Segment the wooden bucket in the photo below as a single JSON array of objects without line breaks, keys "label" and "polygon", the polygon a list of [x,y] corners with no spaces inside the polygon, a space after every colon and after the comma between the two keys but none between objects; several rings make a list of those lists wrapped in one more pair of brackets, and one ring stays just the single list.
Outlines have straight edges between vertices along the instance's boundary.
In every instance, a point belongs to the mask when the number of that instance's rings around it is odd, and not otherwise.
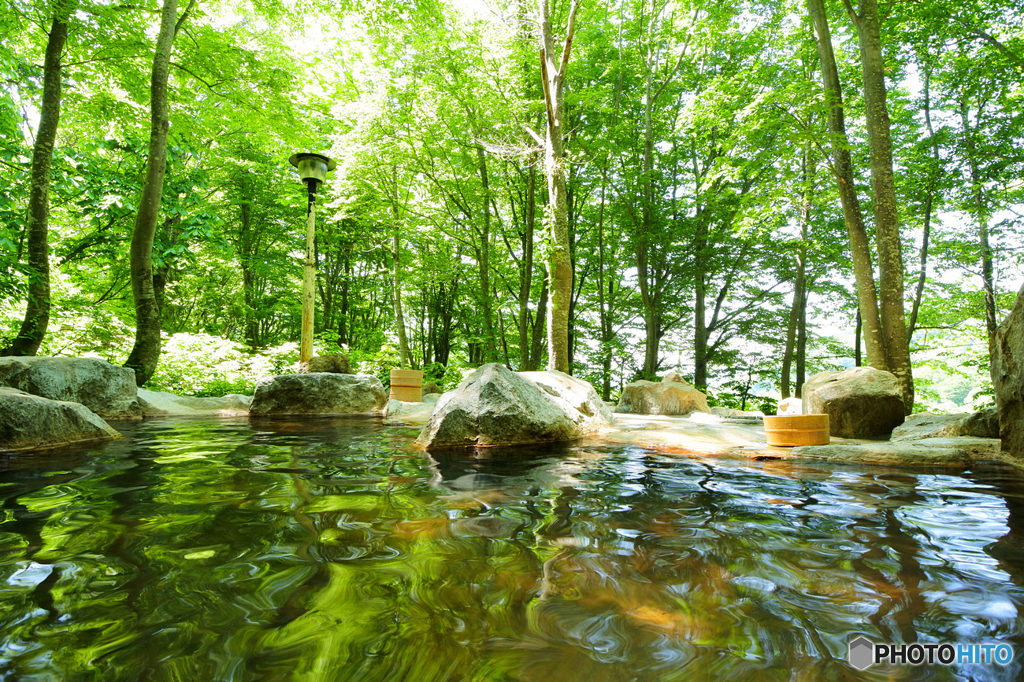
[{"label": "wooden bucket", "polygon": [[792,415],[764,416],[764,422],[767,444],[771,446],[790,447],[809,445],[825,445],[830,443],[829,418],[828,414],[807,414],[803,415]]},{"label": "wooden bucket", "polygon": [[405,402],[422,402],[422,390],[423,372],[420,370],[410,370],[394,369],[390,371],[390,392],[389,399],[392,399]]}]

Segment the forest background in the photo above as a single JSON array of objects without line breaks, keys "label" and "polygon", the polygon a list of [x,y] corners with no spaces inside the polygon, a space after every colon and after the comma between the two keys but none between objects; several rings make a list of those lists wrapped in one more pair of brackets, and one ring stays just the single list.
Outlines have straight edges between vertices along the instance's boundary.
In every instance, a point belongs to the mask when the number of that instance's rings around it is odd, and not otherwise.
[{"label": "forest background", "polygon": [[[563,62],[566,250],[552,243],[545,155],[547,120],[537,3],[371,2],[285,4],[268,1],[117,4],[92,0],[6,1],[0,16],[0,348],[13,348],[31,305],[46,302],[48,325],[37,354],[95,356],[122,365],[137,344],[135,269],[149,262],[154,316],[163,348],[148,387],[197,396],[250,391],[257,376],[297,369],[306,193],[286,159],[298,150],[324,152],[339,162],[317,198],[317,354],[348,352],[359,369],[381,375],[404,362],[451,389],[467,369],[494,360],[521,371],[547,365],[546,321],[553,304],[568,314],[568,367],[612,400],[624,383],[676,369],[708,391],[711,404],[772,408],[813,373],[865,362],[851,245],[840,188],[859,198],[870,243],[877,244],[863,57],[864,18],[877,13],[902,262],[899,269],[916,393],[914,409],[969,410],[990,403],[988,340],[1021,284],[1021,223],[1024,206],[1024,9],[1010,0],[817,3],[831,30],[846,136],[832,125],[838,99],[826,90],[811,17],[816,2],[584,1],[572,25],[569,1],[550,4],[550,25]],[[571,267],[568,295],[555,301],[548,261],[567,250]],[[152,143],[163,96],[166,163]],[[141,259],[137,234],[151,212],[151,256]],[[149,193],[151,168],[165,171],[159,194]],[[851,182],[842,182],[841,152],[850,155]],[[162,54],[166,76],[163,94],[154,86]],[[41,231],[39,186],[48,202]]]}]

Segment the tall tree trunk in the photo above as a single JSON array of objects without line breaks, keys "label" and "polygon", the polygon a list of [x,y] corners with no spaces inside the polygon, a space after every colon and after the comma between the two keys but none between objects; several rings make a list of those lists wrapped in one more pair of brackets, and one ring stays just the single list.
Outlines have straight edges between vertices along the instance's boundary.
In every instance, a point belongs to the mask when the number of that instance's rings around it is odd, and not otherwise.
[{"label": "tall tree trunk", "polygon": [[798,327],[796,358],[796,376],[795,397],[802,398],[802,388],[806,379],[806,371],[807,309],[811,287],[809,283],[805,283],[804,294],[802,299]]},{"label": "tall tree trunk", "polygon": [[484,319],[483,356],[486,362],[496,361],[498,357],[497,341],[494,332],[494,326],[490,277],[489,251],[490,241],[491,200],[489,186],[489,178],[485,151],[482,146],[478,146],[477,151],[479,170],[483,192],[483,226],[480,235],[480,246],[477,257],[479,272],[481,303],[481,307]]},{"label": "tall tree trunk", "polygon": [[55,140],[60,118],[62,67],[61,57],[67,39],[69,8],[67,3],[59,3],[51,23],[44,59],[43,76],[43,93],[40,109],[40,119],[33,150],[27,223],[29,276],[27,309],[19,333],[3,354],[17,356],[32,356],[36,354],[47,330],[50,309],[49,256],[48,233],[50,170]]},{"label": "tall tree trunk", "polygon": [[598,266],[597,281],[599,312],[600,335],[599,339],[602,364],[602,374],[601,395],[603,400],[609,400],[611,385],[611,371],[612,351],[611,344],[613,337],[612,312],[611,310],[614,284],[612,277],[607,278],[608,291],[606,295],[606,278],[607,258],[604,238],[605,228],[605,222],[604,218],[606,201],[607,168],[602,172],[601,193],[597,222],[598,234]]},{"label": "tall tree trunk", "polygon": [[338,341],[340,345],[350,345],[351,341],[349,334],[349,293],[350,283],[352,279],[351,248],[351,244],[345,244],[341,247],[343,250],[343,277],[341,289],[341,301],[338,328]]},{"label": "tall tree trunk", "polygon": [[534,164],[530,164],[526,180],[526,191],[524,211],[524,231],[521,236],[521,245],[523,253],[520,276],[519,309],[518,320],[519,342],[519,363],[520,371],[525,371],[529,363],[530,351],[528,330],[529,324],[529,304],[532,288],[535,217],[536,213],[536,172]]},{"label": "tall tree trunk", "polygon": [[251,197],[246,191],[248,187],[242,186],[243,197],[239,204],[240,216],[240,223],[239,234],[235,247],[242,276],[243,296],[245,306],[244,315],[245,338],[250,349],[255,350],[261,346],[256,312],[257,298],[255,288],[255,278],[252,266],[252,253],[254,249],[254,241],[252,219],[252,205]]},{"label": "tall tree trunk", "polygon": [[811,156],[811,144],[809,140],[804,146],[802,162],[802,178],[803,192],[801,204],[800,227],[800,243],[797,254],[797,270],[795,279],[793,300],[787,327],[786,344],[783,360],[781,378],[781,398],[790,398],[790,378],[791,365],[796,343],[796,337],[805,298],[804,294],[806,266],[807,242],[813,189],[811,179],[813,172]]},{"label": "tall tree trunk", "polygon": [[993,254],[989,239],[989,220],[975,139],[976,134],[971,125],[967,98],[966,94],[960,104],[960,113],[964,136],[964,142],[970,173],[974,217],[978,227],[983,294],[984,298],[986,327],[990,361],[994,359],[995,343],[995,334],[998,326],[996,315]]},{"label": "tall tree trunk", "polygon": [[941,171],[938,140],[934,131],[931,119],[930,85],[931,77],[931,68],[926,48],[923,67],[923,92],[924,96],[923,111],[930,142],[932,157],[932,164],[929,176],[929,183],[926,190],[923,223],[922,243],[919,255],[919,273],[907,331],[908,339],[912,339],[916,326],[924,289],[926,283],[932,215],[936,184]]},{"label": "tall tree trunk", "polygon": [[572,0],[560,62],[556,62],[554,41],[547,0],[538,0],[541,32],[541,69],[547,117],[545,152],[545,163],[549,197],[549,206],[545,218],[545,230],[548,241],[548,268],[550,275],[551,300],[548,318],[548,342],[549,348],[548,369],[569,373],[568,336],[569,317],[572,292],[572,269],[568,228],[568,210],[566,194],[566,160],[563,142],[564,86],[580,0]]},{"label": "tall tree trunk", "polygon": [[411,363],[401,296],[401,276],[400,253],[401,253],[399,219],[397,206],[393,206],[393,218],[395,222],[393,232],[393,291],[394,311],[399,342],[400,360],[400,368],[406,369]]},{"label": "tall tree trunk", "polygon": [[136,313],[136,333],[134,346],[124,366],[135,369],[137,385],[142,386],[151,378],[158,364],[161,347],[160,312],[153,284],[152,248],[160,209],[166,165],[166,152],[169,126],[167,93],[170,57],[177,31],[192,9],[196,0],[192,0],[181,17],[177,18],[177,0],[164,0],[151,77],[151,130],[145,177],[130,248],[130,266],[133,296]]},{"label": "tall tree trunk", "polygon": [[876,240],[879,268],[878,293],[880,300],[880,318],[888,369],[899,381],[907,414],[911,413],[914,401],[914,388],[904,305],[903,262],[899,228],[898,202],[893,171],[890,120],[887,110],[884,65],[881,47],[881,21],[876,0],[860,0],[860,13],[853,12],[848,0],[844,0],[857,28],[861,59],[866,128],[868,138]]},{"label": "tall tree trunk", "polygon": [[832,137],[832,169],[835,175],[850,244],[860,313],[864,325],[868,364],[883,370],[889,369],[882,334],[869,240],[864,226],[862,213],[854,184],[849,142],[846,134],[842,92],[823,0],[806,0],[813,25],[824,87],[829,108],[828,127]]},{"label": "tall tree trunk", "polygon": [[549,285],[549,274],[545,270],[535,319],[533,325],[529,367],[530,372],[539,369],[543,350],[543,340],[545,335],[550,286]]},{"label": "tall tree trunk", "polygon": [[858,308],[855,317],[855,336],[854,359],[855,366],[859,367],[863,365],[862,354],[862,345],[863,323],[860,309]]},{"label": "tall tree trunk", "polygon": [[656,376],[660,364],[661,312],[658,291],[651,291],[649,256],[653,228],[654,204],[654,185],[653,181],[654,147],[653,112],[655,101],[662,90],[656,96],[653,91],[653,82],[655,66],[655,32],[656,10],[654,0],[650,3],[650,36],[648,41],[645,66],[644,117],[644,139],[641,181],[642,189],[641,223],[637,234],[636,257],[639,288],[644,318],[645,336],[643,373],[645,378],[652,379]]},{"label": "tall tree trunk", "polygon": [[706,390],[708,378],[707,373],[707,360],[708,332],[706,318],[706,289],[703,272],[697,272],[695,279],[694,336],[694,386],[701,390]]}]

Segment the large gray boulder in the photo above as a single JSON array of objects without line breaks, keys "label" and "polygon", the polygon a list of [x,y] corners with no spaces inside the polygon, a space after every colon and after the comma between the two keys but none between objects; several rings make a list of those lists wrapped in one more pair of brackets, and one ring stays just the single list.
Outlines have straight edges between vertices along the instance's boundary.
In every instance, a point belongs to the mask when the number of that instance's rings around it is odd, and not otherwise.
[{"label": "large gray boulder", "polygon": [[621,413],[656,415],[685,415],[695,412],[711,413],[706,395],[687,382],[674,371],[670,371],[661,382],[641,380],[625,385],[622,390],[616,412]]},{"label": "large gray boulder", "polygon": [[991,368],[991,374],[999,417],[999,431],[1002,444],[1002,456],[1018,466],[1024,466],[1024,286],[1018,294],[1013,309],[998,327],[994,343],[994,356]]},{"label": "large gray boulder", "polygon": [[201,398],[181,396],[167,392],[161,392],[138,388],[138,397],[145,417],[158,416],[235,416],[247,414],[252,398],[241,394],[228,394],[222,397],[209,397]]},{"label": "large gray boulder", "polygon": [[998,414],[994,408],[988,408],[972,414],[952,414],[920,413],[906,417],[906,421],[892,431],[890,441],[908,441],[926,438],[952,438],[956,437],[999,438]]},{"label": "large gray boulder", "polygon": [[137,398],[135,372],[131,369],[117,366],[95,358],[48,357],[0,357],[0,386],[8,386],[30,394],[53,400],[80,403],[104,419],[142,419],[142,410]]},{"label": "large gray boulder", "polygon": [[301,363],[299,369],[299,373],[331,373],[352,374],[350,366],[350,359],[348,355],[340,354],[335,355],[317,356],[310,359],[308,363]]},{"label": "large gray boulder", "polygon": [[591,433],[611,422],[611,413],[588,383],[557,372],[529,372],[516,374],[496,362],[482,366],[465,378],[456,389],[443,394],[417,439],[417,443],[429,449],[481,446],[495,446],[575,440]]},{"label": "large gray boulder", "polygon": [[381,413],[387,402],[387,397],[380,380],[373,376],[364,374],[309,373],[271,376],[261,378],[257,383],[249,411],[251,415],[343,414],[366,414]]},{"label": "large gray boulder", "polygon": [[823,372],[811,376],[802,388],[803,414],[829,414],[831,436],[847,438],[868,438],[887,435],[905,420],[905,410],[898,381],[893,374],[870,367],[856,367],[840,372]]},{"label": "large gray boulder", "polygon": [[59,446],[83,442],[121,438],[120,434],[94,413],[79,403],[51,400],[6,387],[0,387],[0,451],[17,451]]},{"label": "large gray boulder", "polygon": [[613,412],[598,395],[590,383],[559,371],[534,371],[532,372],[518,372],[517,374],[538,386],[560,407],[575,421],[579,421],[588,432],[613,423]]}]

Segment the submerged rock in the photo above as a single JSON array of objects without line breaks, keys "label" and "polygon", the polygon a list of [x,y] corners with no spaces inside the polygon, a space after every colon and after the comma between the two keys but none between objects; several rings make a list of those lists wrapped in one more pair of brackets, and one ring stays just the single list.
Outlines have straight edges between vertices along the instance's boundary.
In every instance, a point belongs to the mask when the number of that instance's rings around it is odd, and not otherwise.
[{"label": "submerged rock", "polygon": [[840,372],[824,372],[812,375],[804,385],[802,391],[804,414],[829,414],[831,436],[847,438],[868,438],[886,435],[905,420],[905,410],[898,381],[893,374],[870,367],[857,367]]},{"label": "submerged rock", "polygon": [[134,370],[113,365],[102,360],[93,358],[49,357],[2,357],[0,361],[0,386],[8,386],[30,394],[53,400],[80,403],[104,419],[142,419],[142,410],[137,398]]},{"label": "submerged rock", "polygon": [[387,397],[380,380],[373,376],[364,374],[309,373],[271,376],[261,378],[257,383],[249,412],[254,415],[343,414],[368,414],[381,412],[387,402]]},{"label": "submerged rock", "polygon": [[428,420],[434,409],[437,398],[435,395],[431,401],[411,402],[406,402],[393,399],[389,399],[385,408],[384,419],[385,423],[422,424]]},{"label": "submerged rock", "polygon": [[58,446],[89,441],[121,438],[120,434],[112,428],[101,418],[80,403],[51,400],[6,387],[0,387],[0,451],[26,450]]},{"label": "submerged rock", "polygon": [[835,444],[815,446],[800,446],[792,449],[792,457],[832,461],[885,465],[943,467],[966,467],[973,464],[973,459],[964,449],[909,443],[892,444],[888,443],[866,443],[862,444]]},{"label": "submerged rock", "polygon": [[214,397],[200,398],[180,396],[167,392],[161,392],[138,388],[138,396],[144,416],[216,415],[223,416],[243,415],[248,413],[252,398],[241,394],[229,394],[222,397]]},{"label": "submerged rock", "polygon": [[999,438],[998,415],[994,407],[971,414],[947,414],[923,413],[907,416],[905,422],[893,430],[890,440],[898,441],[918,440],[924,438],[949,438],[956,437]]},{"label": "submerged rock", "polygon": [[588,383],[558,372],[529,372],[516,374],[496,362],[482,366],[471,374],[454,390],[443,394],[416,442],[427,448],[494,446],[563,441],[578,439],[611,422],[611,414]]},{"label": "submerged rock", "polygon": [[685,415],[694,412],[711,413],[705,394],[688,383],[675,373],[671,371],[661,383],[642,380],[625,385],[622,390],[619,403],[615,411],[621,413],[657,415]]},{"label": "submerged rock", "polygon": [[889,441],[894,445],[917,445],[935,448],[951,448],[963,450],[975,460],[984,459],[998,459],[1000,455],[1000,441],[995,438],[985,438],[966,436],[957,436],[953,437],[944,437],[926,438],[915,441],[901,441],[897,442]]},{"label": "submerged rock", "polygon": [[1024,466],[1024,286],[1017,295],[1013,309],[998,327],[994,342],[994,357],[991,367],[991,372],[999,418],[999,432],[1002,443],[1003,456],[1009,461],[1019,466]]}]

